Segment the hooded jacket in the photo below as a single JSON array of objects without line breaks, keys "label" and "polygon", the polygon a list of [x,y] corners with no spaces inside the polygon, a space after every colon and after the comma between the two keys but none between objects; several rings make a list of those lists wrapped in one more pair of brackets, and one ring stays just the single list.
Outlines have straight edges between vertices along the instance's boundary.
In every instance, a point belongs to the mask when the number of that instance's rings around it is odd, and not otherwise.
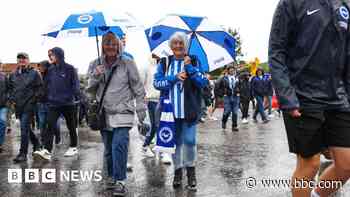
[{"label": "hooded jacket", "polygon": [[60,48],[56,47],[52,49],[52,53],[54,54],[58,61],[58,63],[50,66],[47,71],[45,78],[45,83],[47,94],[47,102],[49,106],[57,107],[61,106],[65,106],[74,105],[75,100],[79,100],[80,86],[78,75],[76,69],[71,65],[66,63],[64,59],[64,51]]},{"label": "hooded jacket", "polygon": [[[265,75],[264,71],[260,68],[256,71],[256,76],[253,77],[251,81],[251,86],[252,94],[254,97],[259,96],[266,96],[268,95],[269,83],[266,78]],[[262,73],[262,75],[260,77],[257,75],[258,71],[261,71]]]},{"label": "hooded jacket", "polygon": [[349,107],[350,78],[349,49],[350,49],[349,14],[350,0],[281,0],[278,5],[274,15],[269,42],[269,64],[271,69],[273,84],[280,103],[280,108],[284,110],[290,110],[298,108],[305,109],[343,109]]}]

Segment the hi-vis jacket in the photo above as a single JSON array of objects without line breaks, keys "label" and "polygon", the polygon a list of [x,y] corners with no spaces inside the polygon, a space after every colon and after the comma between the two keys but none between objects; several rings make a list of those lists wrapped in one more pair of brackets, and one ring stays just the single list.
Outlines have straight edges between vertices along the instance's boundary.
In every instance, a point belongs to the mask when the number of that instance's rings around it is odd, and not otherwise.
[{"label": "hi-vis jacket", "polygon": [[350,44],[349,15],[350,0],[281,0],[276,9],[272,25],[269,43],[269,64],[271,69],[273,84],[279,100],[281,109],[285,110],[289,110],[298,108],[311,110],[316,109],[340,109],[349,108],[350,88]]}]

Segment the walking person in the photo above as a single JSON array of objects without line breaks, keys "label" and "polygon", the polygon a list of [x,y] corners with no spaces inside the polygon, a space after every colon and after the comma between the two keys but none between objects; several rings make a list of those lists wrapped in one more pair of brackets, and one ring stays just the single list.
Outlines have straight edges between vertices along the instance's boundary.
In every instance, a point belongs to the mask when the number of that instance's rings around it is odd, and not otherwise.
[{"label": "walking person", "polygon": [[65,62],[65,58],[63,49],[56,47],[49,50],[48,53],[51,65],[47,72],[47,74],[44,81],[47,93],[48,115],[47,122],[48,120],[48,127],[43,136],[43,149],[34,155],[45,160],[50,161],[52,157],[53,141],[54,136],[58,119],[62,114],[65,119],[70,136],[70,147],[63,156],[70,157],[78,154],[78,139],[76,127],[77,122],[75,104],[76,98],[79,97],[79,85],[80,87],[77,71],[73,66]]},{"label": "walking person", "polygon": [[232,114],[232,131],[236,132],[239,131],[238,126],[238,112],[240,104],[239,88],[238,83],[239,81],[236,75],[235,67],[231,66],[227,68],[227,74],[224,78],[223,80],[224,98],[224,110],[222,120],[222,129],[226,130],[226,124],[230,115]]},{"label": "walking person", "polygon": [[6,75],[2,72],[2,65],[0,61],[0,153],[4,152],[3,151],[3,145],[5,141],[6,132],[7,122],[8,105],[9,89],[8,79]]},{"label": "walking person", "polygon": [[249,74],[248,72],[242,72],[244,73],[240,74],[239,82],[238,87],[239,85],[240,95],[240,100],[242,112],[242,122],[243,124],[247,124],[249,123],[248,119],[249,109],[249,104],[252,96],[251,95],[251,90]]},{"label": "walking person", "polygon": [[[347,182],[350,176],[350,107],[349,103],[350,97],[350,73],[349,56],[350,52],[349,13],[350,1],[336,0],[329,1],[323,0],[309,0],[305,1],[281,0],[278,5],[274,15],[269,42],[269,64],[271,68],[272,80],[284,119],[290,152],[295,153],[297,162],[292,178],[292,191],[293,197],[311,197],[323,197],[330,196]],[[319,181],[341,181],[342,185],[337,184],[332,187],[319,187],[315,189],[308,187],[297,187],[296,181],[310,182],[314,180],[320,165],[320,154],[324,148],[329,148],[334,162],[319,176]]]},{"label": "walking person", "polygon": [[29,140],[33,143],[33,151],[34,153],[38,151],[40,147],[39,141],[35,135],[32,130],[31,123],[34,118],[34,109],[40,96],[39,94],[43,84],[42,80],[39,73],[34,69],[30,66],[29,57],[27,53],[22,52],[17,54],[17,63],[18,67],[14,73],[10,74],[9,79],[9,98],[10,104],[14,105],[16,117],[20,120],[21,139],[21,143],[19,153],[13,161],[16,163],[25,162],[27,159]]},{"label": "walking person", "polygon": [[268,122],[268,120],[264,110],[264,97],[267,96],[267,84],[264,78],[264,73],[263,69],[259,68],[258,68],[256,72],[256,76],[253,77],[251,81],[251,87],[253,96],[256,100],[257,102],[256,107],[254,112],[253,117],[254,122],[257,122],[257,116],[259,113],[264,124]]},{"label": "walking person", "polygon": [[[121,41],[114,33],[110,32],[103,36],[102,41],[102,56],[98,59],[93,61],[90,65],[89,77],[87,90],[90,94],[90,98],[96,98],[98,102],[102,102],[102,109],[106,122],[105,128],[101,130],[101,134],[104,145],[104,161],[106,162],[108,179],[107,185],[107,189],[113,189],[113,194],[119,196],[124,196],[127,192],[126,184],[127,174],[128,147],[129,141],[129,131],[133,126],[135,111],[141,124],[144,120],[146,115],[146,108],[144,100],[145,96],[145,91],[139,75],[138,70],[133,59],[123,55],[123,46]],[[102,95],[105,89],[104,99],[101,101]],[[106,88],[107,79],[110,79],[110,82]]]},{"label": "walking person", "polygon": [[158,66],[154,81],[154,87],[160,91],[161,97],[169,99],[174,111],[175,122],[176,132],[175,130],[176,145],[175,154],[173,154],[174,171],[173,188],[179,188],[182,184],[182,180],[183,170],[186,169],[188,183],[187,188],[195,191],[197,186],[196,175],[196,166],[197,148],[196,129],[201,113],[201,89],[208,84],[208,80],[204,74],[200,72],[194,56],[190,57],[186,55],[189,43],[186,34],[179,32],[175,32],[170,38],[169,45],[174,55],[166,57],[167,61],[162,61]]}]

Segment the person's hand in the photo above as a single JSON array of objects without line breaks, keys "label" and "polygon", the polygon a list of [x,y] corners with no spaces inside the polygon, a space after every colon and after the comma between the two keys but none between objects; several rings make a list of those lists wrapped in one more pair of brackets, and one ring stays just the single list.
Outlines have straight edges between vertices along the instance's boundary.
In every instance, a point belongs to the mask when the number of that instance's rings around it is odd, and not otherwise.
[{"label": "person's hand", "polygon": [[137,113],[139,124],[142,124],[144,121],[146,117],[146,112],[144,111],[141,111],[137,112]]},{"label": "person's hand", "polygon": [[179,80],[183,81],[188,78],[187,77],[187,76],[186,72],[181,72],[176,75],[176,76]]},{"label": "person's hand", "polygon": [[95,75],[100,75],[104,73],[105,71],[105,66],[103,65],[98,65],[95,70]]},{"label": "person's hand", "polygon": [[185,56],[184,59],[184,64],[186,65],[191,64],[191,58],[189,56]]},{"label": "person's hand", "polygon": [[300,109],[295,109],[290,111],[289,110],[289,114],[294,118],[299,118],[301,115],[300,111],[298,110]]}]

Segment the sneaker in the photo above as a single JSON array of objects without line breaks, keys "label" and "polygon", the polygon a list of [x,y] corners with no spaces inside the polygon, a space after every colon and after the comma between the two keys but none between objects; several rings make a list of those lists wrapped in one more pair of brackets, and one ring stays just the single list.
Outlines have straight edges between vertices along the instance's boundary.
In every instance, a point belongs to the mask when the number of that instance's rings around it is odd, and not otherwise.
[{"label": "sneaker", "polygon": [[167,153],[163,153],[161,159],[162,163],[164,164],[171,165],[172,160],[169,154]]},{"label": "sneaker", "polygon": [[153,152],[151,150],[149,146],[144,147],[142,148],[142,152],[145,157],[154,157],[155,156]]},{"label": "sneaker", "polygon": [[113,196],[118,196],[122,197],[126,195],[128,191],[127,192],[127,188],[126,188],[124,183],[118,181],[117,183],[116,181],[113,191]]},{"label": "sneaker", "polygon": [[187,189],[193,191],[197,191],[196,185],[197,185],[196,177],[195,168],[196,167],[188,167],[186,168],[187,174],[187,178],[188,182]]},{"label": "sneaker", "polygon": [[217,121],[219,119],[213,116],[210,116],[209,119],[213,121]]},{"label": "sneaker", "polygon": [[264,121],[263,119],[263,124],[267,124],[270,120],[266,119]]},{"label": "sneaker", "polygon": [[233,125],[232,130],[234,132],[238,132],[239,131],[238,127],[234,127]]},{"label": "sneaker", "polygon": [[113,179],[112,177],[107,177],[107,179],[105,181],[105,188],[108,190],[114,189],[116,185],[116,183]]},{"label": "sneaker", "polygon": [[16,158],[15,158],[12,160],[16,163],[24,162],[27,161],[27,158],[25,154],[20,153],[20,154],[17,155]]},{"label": "sneaker", "polygon": [[70,157],[75,155],[78,154],[78,150],[77,147],[70,147],[66,152],[64,155],[66,157]]},{"label": "sneaker", "polygon": [[270,119],[274,118],[275,117],[274,114],[269,114],[268,117]]},{"label": "sneaker", "polygon": [[242,121],[242,124],[248,124],[248,121],[245,117]]},{"label": "sneaker", "polygon": [[127,163],[127,172],[132,172],[133,171],[133,167],[128,161]]},{"label": "sneaker", "polygon": [[200,124],[201,123],[204,123],[206,119],[202,117],[202,118],[199,119]]},{"label": "sneaker", "polygon": [[33,154],[34,158],[42,159],[47,161],[51,161],[52,157],[51,153],[47,150],[46,149],[42,149],[42,150],[35,151]]}]

